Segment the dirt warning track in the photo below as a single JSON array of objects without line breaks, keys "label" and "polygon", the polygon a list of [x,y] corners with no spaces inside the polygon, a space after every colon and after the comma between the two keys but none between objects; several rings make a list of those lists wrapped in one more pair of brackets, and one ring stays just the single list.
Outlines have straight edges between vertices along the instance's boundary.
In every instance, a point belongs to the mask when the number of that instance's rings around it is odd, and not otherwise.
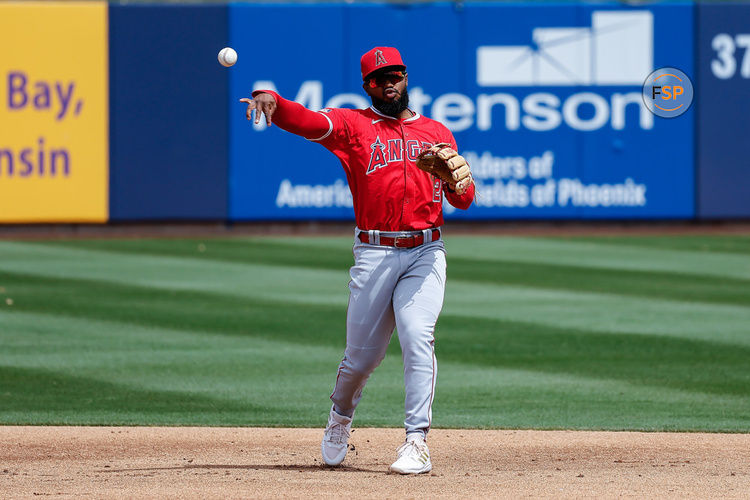
[{"label": "dirt warning track", "polygon": [[656,433],[612,432],[433,430],[429,438],[434,472],[420,476],[398,476],[386,472],[404,435],[402,429],[355,429],[350,444],[354,446],[341,468],[324,467],[318,454],[322,429],[114,427],[32,427],[0,426],[0,490],[4,498],[51,497],[209,498],[329,497],[376,498],[537,497],[746,498],[750,489],[750,434]]}]

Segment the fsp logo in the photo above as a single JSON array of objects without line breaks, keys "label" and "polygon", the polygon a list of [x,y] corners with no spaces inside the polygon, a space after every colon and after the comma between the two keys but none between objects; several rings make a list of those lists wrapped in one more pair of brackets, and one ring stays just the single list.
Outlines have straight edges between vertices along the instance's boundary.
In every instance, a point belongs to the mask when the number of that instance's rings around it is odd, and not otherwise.
[{"label": "fsp logo", "polygon": [[[661,99],[676,99],[684,93],[684,87],[680,85],[673,85],[675,86],[666,85],[662,86],[654,85],[652,87],[652,99],[656,99],[656,95],[661,95]],[[668,109],[663,108],[655,104],[656,107],[665,111],[670,111],[675,109],[679,109],[683,104],[678,105],[676,108]],[[661,75],[661,77],[668,76],[676,76],[671,74],[669,75]],[[677,77],[681,81],[682,80]]]},{"label": "fsp logo", "polygon": [[690,80],[685,73],[675,68],[666,67],[658,69],[649,75],[645,81],[642,90],[644,103],[651,112],[658,116],[669,118],[677,117],[687,111],[693,101],[693,88]]}]

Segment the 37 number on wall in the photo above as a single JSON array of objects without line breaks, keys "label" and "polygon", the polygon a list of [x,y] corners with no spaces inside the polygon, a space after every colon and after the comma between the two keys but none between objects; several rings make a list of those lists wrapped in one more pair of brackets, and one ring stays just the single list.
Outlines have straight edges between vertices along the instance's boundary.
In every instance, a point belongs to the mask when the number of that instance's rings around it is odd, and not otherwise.
[{"label": "37 number on wall", "polygon": [[[715,57],[711,62],[711,69],[714,75],[720,79],[731,79],[737,72],[738,61],[741,56],[740,73],[742,78],[750,79],[750,34],[738,34],[733,37],[725,33],[720,33],[715,36],[712,41],[712,48],[716,53]],[[738,53],[738,49],[744,49],[744,54]]]}]

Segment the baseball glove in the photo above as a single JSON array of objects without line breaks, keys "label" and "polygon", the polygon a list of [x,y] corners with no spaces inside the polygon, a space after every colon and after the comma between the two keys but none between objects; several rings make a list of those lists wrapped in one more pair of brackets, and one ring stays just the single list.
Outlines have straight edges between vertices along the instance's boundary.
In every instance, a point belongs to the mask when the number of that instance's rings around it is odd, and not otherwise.
[{"label": "baseball glove", "polygon": [[438,143],[420,153],[417,158],[416,163],[417,167],[425,171],[447,183],[449,187],[459,195],[463,194],[469,187],[472,184],[473,180],[469,166],[463,156],[460,155],[446,143]]}]

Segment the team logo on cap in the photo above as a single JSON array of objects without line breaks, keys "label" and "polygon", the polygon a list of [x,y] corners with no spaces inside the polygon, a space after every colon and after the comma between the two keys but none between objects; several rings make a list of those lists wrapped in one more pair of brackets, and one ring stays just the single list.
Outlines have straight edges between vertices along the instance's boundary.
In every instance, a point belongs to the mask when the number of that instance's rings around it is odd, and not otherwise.
[{"label": "team logo on cap", "polygon": [[385,59],[381,50],[377,50],[375,53],[375,66],[379,66],[387,63],[386,59]]}]

